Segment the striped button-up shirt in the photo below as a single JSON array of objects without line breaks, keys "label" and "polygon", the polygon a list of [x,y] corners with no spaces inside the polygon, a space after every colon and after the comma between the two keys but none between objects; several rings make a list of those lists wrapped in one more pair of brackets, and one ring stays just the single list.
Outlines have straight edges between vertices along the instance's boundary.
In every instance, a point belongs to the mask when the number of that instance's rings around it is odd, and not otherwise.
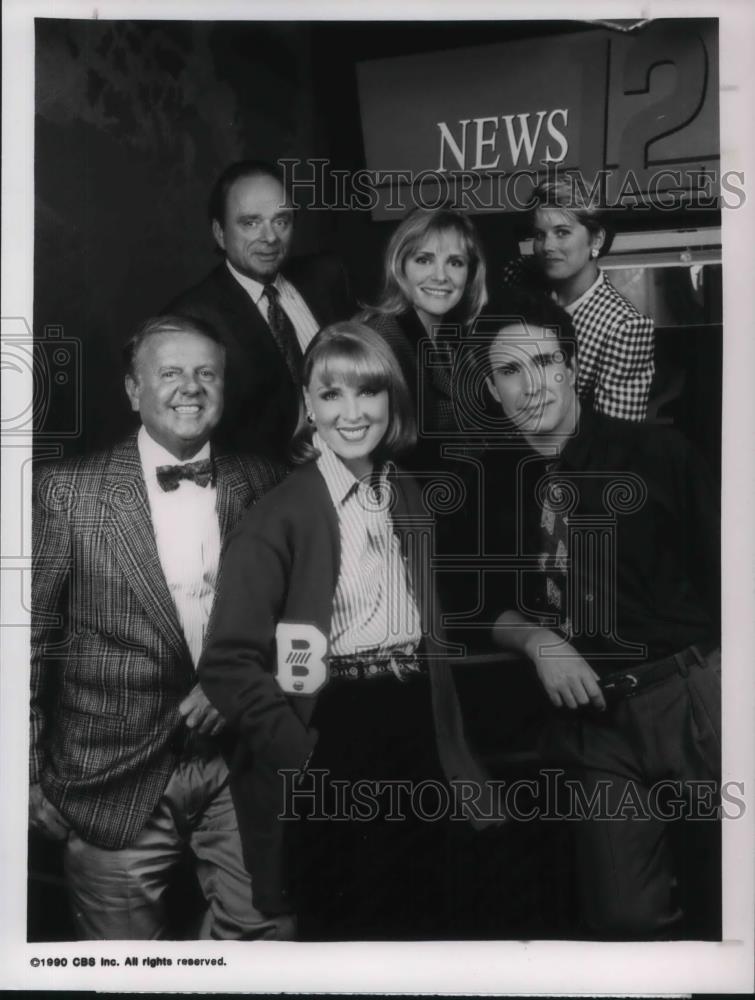
[{"label": "striped button-up shirt", "polygon": [[390,487],[385,468],[376,487],[357,479],[319,436],[315,434],[313,443],[320,453],[317,463],[337,512],[341,546],[341,559],[331,622],[330,651],[333,656],[392,650],[413,651],[421,641],[421,630],[419,614],[410,586],[399,540],[393,529],[390,513]]},{"label": "striped button-up shirt", "polygon": [[[318,331],[319,326],[306,303],[295,287],[279,273],[272,283],[279,293],[279,303],[293,325],[302,354]],[[242,274],[226,261],[229,271],[248,294],[258,309],[265,323],[269,325],[269,299],[263,295],[266,285]]]},{"label": "striped button-up shirt", "polygon": [[[137,440],[150,505],[151,517],[161,566],[195,666],[200,657],[215,592],[221,545],[219,522],[216,510],[216,490],[212,484],[202,487],[189,480],[181,480],[176,491],[165,492],[158,483],[156,472],[158,466],[183,464],[150,437],[142,425]],[[208,442],[200,452],[188,460],[193,462],[210,457],[210,446]]]}]

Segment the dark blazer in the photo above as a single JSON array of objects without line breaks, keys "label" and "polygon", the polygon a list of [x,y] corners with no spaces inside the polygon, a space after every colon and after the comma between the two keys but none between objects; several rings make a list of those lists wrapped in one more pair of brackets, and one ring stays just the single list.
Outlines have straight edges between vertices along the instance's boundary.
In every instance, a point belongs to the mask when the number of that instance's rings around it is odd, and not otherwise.
[{"label": "dark blazer", "polygon": [[[289,893],[283,822],[277,819],[284,806],[284,782],[279,771],[301,769],[318,738],[310,723],[318,694],[284,693],[274,676],[278,657],[286,659],[286,639],[278,629],[282,624],[289,634],[307,635],[313,657],[317,655],[315,642],[326,651],[340,562],[340,535],[337,515],[325,483],[314,461],[301,467],[244,516],[226,544],[211,627],[198,671],[202,688],[239,736],[230,777],[247,864],[251,874],[255,905],[266,914],[294,909]],[[392,515],[405,554],[421,616],[425,651],[429,656],[432,701],[439,757],[448,779],[475,782],[480,789],[486,777],[465,743],[460,709],[449,664],[443,660],[439,622],[427,564],[427,517],[414,479],[398,472],[392,479],[396,500]]]},{"label": "dark blazer", "polygon": [[442,444],[460,444],[466,441],[457,411],[459,406],[456,376],[465,329],[451,318],[445,319],[435,340],[431,340],[415,311],[411,309],[399,315],[386,315],[370,310],[362,313],[359,318],[382,336],[395,354],[411,394],[415,409],[418,433],[418,443],[412,464],[416,468],[437,466],[439,449]]},{"label": "dark blazer", "polygon": [[[184,726],[177,706],[196,682],[194,667],[159,560],[135,435],[107,452],[46,467],[36,480],[33,519],[33,553],[31,701],[31,782],[40,782],[45,795],[84,839],[104,848],[120,848],[132,842],[157,804],[175,764],[174,745]],[[215,456],[218,517],[222,538],[236,524],[248,504],[257,500],[281,478],[270,463],[221,454]]]},{"label": "dark blazer", "polygon": [[[450,366],[437,364],[427,369],[422,347],[431,347],[431,340],[415,311],[411,309],[406,312],[395,316],[369,311],[360,314],[361,319],[384,338],[395,354],[414,399],[424,405],[426,430],[442,429],[444,419],[448,417],[443,405],[450,407],[453,391]],[[451,357],[450,349],[458,345],[461,326],[450,321],[445,326],[450,331],[456,331],[456,335],[443,343],[449,346],[449,361]],[[418,426],[422,431],[422,422],[418,419]]]},{"label": "dark blazer", "polygon": [[[299,415],[300,393],[261,313],[223,262],[198,284],[176,298],[162,311],[201,319],[214,327],[227,349],[224,416],[216,433],[216,438],[234,451],[284,459]],[[339,260],[330,254],[290,259],[284,266],[283,274],[300,293],[320,327],[347,318],[354,312],[344,270]]]}]

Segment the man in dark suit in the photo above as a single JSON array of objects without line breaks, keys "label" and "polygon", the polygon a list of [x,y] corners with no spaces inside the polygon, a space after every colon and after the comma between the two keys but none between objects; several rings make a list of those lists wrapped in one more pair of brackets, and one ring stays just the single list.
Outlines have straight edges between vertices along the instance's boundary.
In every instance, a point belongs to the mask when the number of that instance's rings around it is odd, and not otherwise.
[{"label": "man in dark suit", "polygon": [[328,254],[289,259],[294,226],[294,210],[275,165],[249,160],[232,164],[220,176],[210,196],[209,209],[213,238],[226,259],[201,282],[172,301],[167,311],[207,321],[219,332],[228,353],[225,415],[218,430],[219,437],[240,451],[257,453],[279,458],[285,454],[300,413],[300,367],[303,350],[320,327],[349,317],[355,311],[340,262]]},{"label": "man in dark suit", "polygon": [[126,391],[143,424],[138,432],[107,452],[47,467],[36,481],[33,532],[30,825],[47,837],[64,842],[64,864],[78,935],[89,939],[145,939],[166,936],[164,897],[170,871],[189,847],[209,909],[196,936],[243,939],[290,936],[291,930],[281,918],[269,918],[254,909],[222,749],[224,722],[197,686],[195,673],[213,600],[222,539],[248,507],[276,483],[276,470],[268,462],[211,451],[210,438],[223,409],[224,349],[213,330],[183,318],[164,316],[146,322],[126,346]]}]

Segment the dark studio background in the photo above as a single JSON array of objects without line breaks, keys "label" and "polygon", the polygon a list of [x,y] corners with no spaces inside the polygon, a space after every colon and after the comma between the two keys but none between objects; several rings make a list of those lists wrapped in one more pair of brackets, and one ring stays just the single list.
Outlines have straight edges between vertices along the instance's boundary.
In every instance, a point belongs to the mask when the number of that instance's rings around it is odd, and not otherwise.
[{"label": "dark studio background", "polygon": [[[37,20],[35,171],[36,197],[34,331],[38,339],[49,329],[80,342],[79,370],[59,384],[53,371],[37,433],[70,454],[88,451],[117,439],[131,425],[120,372],[119,347],[136,325],[202,276],[218,261],[205,212],[209,189],[224,166],[238,157],[328,159],[333,170],[353,170],[365,167],[355,69],[361,60],[592,30],[585,22],[392,23],[388,22],[291,23],[67,21]],[[304,209],[297,220],[294,252],[337,251],[347,264],[354,292],[361,301],[373,301],[379,286],[382,252],[394,223],[373,221],[369,212]],[[704,353],[704,399],[690,386],[696,405],[680,407],[676,419],[717,461],[720,360],[709,336],[701,345],[685,330],[683,344],[659,347],[693,370],[695,358]],[[488,256],[491,291],[499,265],[517,254],[524,220],[514,212],[475,215]],[[634,212],[619,224],[632,230],[718,225],[720,212]],[[701,371],[691,370],[692,383],[701,379]]]},{"label": "dark studio background", "polygon": [[[37,340],[76,342],[58,373],[53,360],[48,392],[37,423],[39,456],[80,454],[118,439],[133,425],[122,384],[119,347],[136,325],[202,276],[217,262],[206,213],[207,196],[219,172],[235,158],[325,158],[333,169],[353,170],[365,167],[355,69],[360,60],[591,30],[584,22],[353,23],[64,21],[39,19],[36,23],[36,63],[34,333]],[[459,834],[458,856],[465,859],[448,890],[459,900],[459,937],[578,937],[573,920],[573,887],[559,860],[565,847],[563,830],[530,822],[470,840]],[[674,403],[673,419],[702,447],[715,468],[720,458],[720,339],[698,329],[658,337],[665,366],[683,366],[687,377],[684,395]],[[367,212],[302,210],[297,220],[295,252],[336,251],[347,264],[354,292],[361,301],[372,302],[378,290],[383,249],[394,223],[373,221]],[[32,940],[65,939],[70,933],[55,852],[33,841],[30,858],[29,935]],[[529,766],[526,747],[495,745],[502,721],[491,694],[501,683],[481,674],[465,695],[479,738],[518,775]],[[517,254],[523,219],[509,212],[475,216],[488,256],[492,288],[499,265]],[[633,213],[631,229],[720,225],[719,213]],[[530,690],[528,697],[536,715],[537,694]]]}]

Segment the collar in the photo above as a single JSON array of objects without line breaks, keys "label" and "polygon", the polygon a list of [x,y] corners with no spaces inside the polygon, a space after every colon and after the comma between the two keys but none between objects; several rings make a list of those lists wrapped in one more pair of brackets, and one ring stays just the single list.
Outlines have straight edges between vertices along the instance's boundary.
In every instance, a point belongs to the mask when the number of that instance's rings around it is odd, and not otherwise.
[{"label": "collar", "polygon": [[577,309],[587,301],[605,281],[602,270],[598,268],[598,276],[594,283],[574,301],[563,307],[567,313],[571,316],[575,313]]},{"label": "collar", "polygon": [[[317,466],[325,481],[331,499],[337,510],[353,495],[360,489],[367,490],[370,484],[365,480],[358,479],[353,474],[319,435],[316,431],[312,440],[313,447],[318,450],[320,454],[316,461]],[[379,483],[380,487],[387,483],[388,476],[392,473],[394,467],[392,462],[385,462],[379,470]]]},{"label": "collar", "polygon": [[320,453],[317,459],[317,466],[324,479],[332,500],[337,509],[341,506],[358,487],[360,482],[319,435],[316,431],[312,440],[313,447]]},{"label": "collar", "polygon": [[156,482],[156,471],[158,466],[167,465],[181,465],[211,457],[211,450],[210,441],[206,442],[196,454],[185,460],[179,460],[150,436],[143,424],[139,430],[137,437],[137,444],[141,463],[146,479]]},{"label": "collar", "polygon": [[404,313],[397,316],[397,320],[404,333],[409,337],[412,343],[416,343],[428,337],[428,333],[414,308],[410,308]]},{"label": "collar", "polygon": [[[226,265],[232,276],[244,289],[252,299],[255,305],[259,305],[261,299],[263,295],[266,285],[240,272],[226,259]],[[279,272],[270,284],[274,285],[280,293],[282,290],[281,277]]]},{"label": "collar", "polygon": [[597,429],[596,423],[604,418],[595,415],[591,409],[581,404],[579,417],[577,423],[576,433],[569,437],[564,446],[558,453],[544,454],[540,452],[520,434],[521,440],[529,450],[530,457],[535,461],[540,461],[545,465],[554,469],[558,468],[580,470],[584,465]]},{"label": "collar", "polygon": [[556,461],[557,467],[565,469],[581,470],[588,467],[588,457],[596,431],[596,415],[589,409],[582,404],[576,432],[566,443]]}]

